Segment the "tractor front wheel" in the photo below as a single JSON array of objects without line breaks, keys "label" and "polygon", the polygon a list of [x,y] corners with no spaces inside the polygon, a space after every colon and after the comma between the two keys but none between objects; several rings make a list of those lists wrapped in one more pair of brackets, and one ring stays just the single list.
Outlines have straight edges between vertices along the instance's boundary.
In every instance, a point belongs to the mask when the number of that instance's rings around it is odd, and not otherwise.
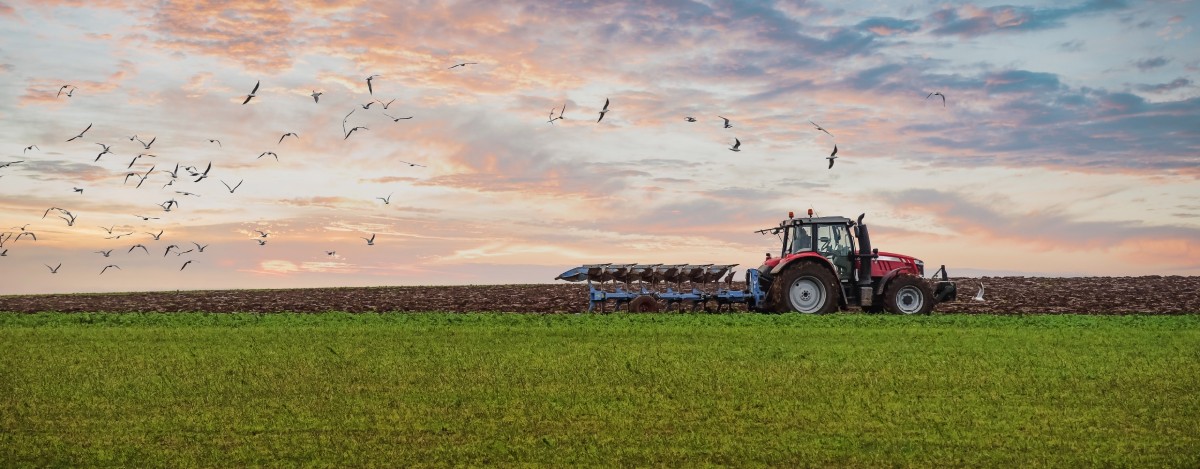
[{"label": "tractor front wheel", "polygon": [[814,262],[805,262],[786,270],[777,276],[770,292],[772,306],[779,312],[797,312],[807,314],[827,314],[836,311],[838,295],[837,278],[826,268]]},{"label": "tractor front wheel", "polygon": [[908,315],[915,314],[927,315],[931,313],[935,304],[932,289],[923,279],[910,275],[899,275],[886,286],[883,297],[884,305],[889,312]]}]

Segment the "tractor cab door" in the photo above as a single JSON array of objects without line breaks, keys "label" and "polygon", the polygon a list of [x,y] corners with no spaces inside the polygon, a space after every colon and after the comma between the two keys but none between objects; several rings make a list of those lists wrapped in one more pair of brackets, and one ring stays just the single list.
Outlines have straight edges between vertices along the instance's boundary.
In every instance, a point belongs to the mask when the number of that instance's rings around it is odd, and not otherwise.
[{"label": "tractor cab door", "polygon": [[828,259],[836,268],[839,279],[844,282],[851,282],[856,281],[853,277],[853,262],[851,256],[853,250],[852,239],[847,225],[818,225],[816,230],[817,252]]}]

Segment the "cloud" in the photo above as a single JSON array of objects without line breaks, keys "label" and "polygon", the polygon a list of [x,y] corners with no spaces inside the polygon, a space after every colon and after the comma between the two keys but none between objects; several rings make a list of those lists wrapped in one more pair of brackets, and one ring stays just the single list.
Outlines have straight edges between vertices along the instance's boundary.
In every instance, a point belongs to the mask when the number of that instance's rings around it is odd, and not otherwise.
[{"label": "cloud", "polygon": [[1160,56],[1156,57],[1136,61],[1134,64],[1140,71],[1145,71],[1150,70],[1164,66],[1170,62],[1170,59]]},{"label": "cloud", "polygon": [[15,17],[17,16],[15,9],[9,5],[5,2],[0,2],[0,16],[4,16]]},{"label": "cloud", "polygon": [[198,53],[225,58],[236,62],[251,70],[277,71],[289,68],[293,62],[291,38],[298,33],[298,26],[293,23],[289,8],[277,0],[257,2],[228,2],[216,0],[192,2],[166,2],[159,5],[152,15],[150,27],[158,36],[152,40],[156,46],[171,50]]},{"label": "cloud", "polygon": [[1168,83],[1154,84],[1138,85],[1137,89],[1144,92],[1155,93],[1164,93],[1183,88],[1191,87],[1193,83],[1192,81],[1186,78],[1180,77]]},{"label": "cloud", "polygon": [[871,17],[859,23],[856,28],[867,31],[878,36],[890,36],[907,33],[913,33],[919,31],[921,27],[919,21],[884,17]]},{"label": "cloud", "polygon": [[1042,8],[1023,6],[1003,5],[983,8],[970,4],[939,10],[930,15],[927,20],[933,26],[931,33],[937,36],[946,36],[975,37],[997,33],[1037,31],[1062,27],[1070,17],[1096,14],[1102,12],[1127,8],[1123,1],[1116,0],[1093,0],[1073,7],[1063,8]]},{"label": "cloud", "polygon": [[1058,49],[1064,52],[1079,52],[1083,50],[1086,44],[1083,40],[1071,40],[1059,44]]}]

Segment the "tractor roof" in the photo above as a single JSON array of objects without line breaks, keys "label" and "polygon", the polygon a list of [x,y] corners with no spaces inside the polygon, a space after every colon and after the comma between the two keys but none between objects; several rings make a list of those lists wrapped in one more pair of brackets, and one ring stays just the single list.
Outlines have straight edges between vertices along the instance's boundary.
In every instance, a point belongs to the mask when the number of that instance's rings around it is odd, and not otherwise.
[{"label": "tractor roof", "polygon": [[756,231],[757,233],[777,232],[783,228],[798,225],[841,225],[852,226],[856,223],[849,218],[843,217],[806,217],[804,218],[792,218],[781,221],[777,227],[764,229]]}]

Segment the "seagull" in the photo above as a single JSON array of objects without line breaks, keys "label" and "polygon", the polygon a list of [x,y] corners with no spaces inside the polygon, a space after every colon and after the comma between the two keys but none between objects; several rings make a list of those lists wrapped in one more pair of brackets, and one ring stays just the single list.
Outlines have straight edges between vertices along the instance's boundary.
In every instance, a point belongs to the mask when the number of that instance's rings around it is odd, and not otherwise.
[{"label": "seagull", "polygon": [[158,205],[163,208],[164,211],[167,212],[171,211],[172,207],[178,207],[179,205],[177,201],[173,199],[168,200]]},{"label": "seagull", "polygon": [[382,197],[377,197],[375,198],[383,201],[385,205],[390,204],[390,199],[392,195],[391,192],[386,198]]},{"label": "seagull", "polygon": [[325,251],[326,255],[331,256],[332,256],[336,255],[336,251]]},{"label": "seagull", "polygon": [[828,134],[832,137],[833,135],[819,125],[814,122],[810,121],[810,122],[817,130],[822,131]]},{"label": "seagull", "polygon": [[103,250],[99,251],[95,251],[95,253],[99,253],[103,255],[103,257],[110,257],[112,250],[111,248],[110,250],[104,251]]},{"label": "seagull", "polygon": [[242,104],[244,105],[245,104],[249,102],[252,98],[256,97],[256,93],[259,88],[261,81],[257,81],[255,86],[249,95],[248,94]]},{"label": "seagull", "polygon": [[22,231],[24,232],[18,234],[14,240],[14,242],[19,240],[22,236],[28,235],[32,237],[34,241],[37,241],[37,238],[34,232],[30,231]]},{"label": "seagull", "polygon": [[695,122],[698,120],[694,117],[689,116],[685,117],[686,122]]},{"label": "seagull", "polygon": [[[73,93],[74,89],[74,85],[67,84],[61,86],[56,97],[60,97],[62,94],[63,90],[67,89],[68,88],[72,88],[71,93]],[[67,95],[70,96],[70,94]]]},{"label": "seagull", "polygon": [[68,226],[73,226],[73,225],[76,220],[76,216],[70,213],[71,212],[64,211],[64,212],[67,216],[65,217],[60,215],[60,218],[65,219],[63,220],[67,221]]},{"label": "seagull", "polygon": [[24,160],[17,160],[19,161],[14,161],[2,164],[0,164],[0,168],[4,168],[10,166],[14,164],[18,164],[24,162]]},{"label": "seagull", "polygon": [[380,100],[376,100],[376,102],[380,103],[383,108],[384,109],[388,109],[388,108],[395,100],[394,98],[386,103]]},{"label": "seagull", "polygon": [[294,137],[298,139],[298,134],[297,134],[293,132],[287,132],[281,136],[278,143],[282,142],[284,138],[290,136]]},{"label": "seagull", "polygon": [[737,152],[741,151],[740,150],[740,140],[736,138],[735,139],[735,143],[732,147],[728,148],[732,151]]},{"label": "seagull", "polygon": [[29,150],[34,149],[38,149],[36,150],[40,151],[40,149],[35,143],[34,145],[30,145],[24,148],[23,153],[23,154]]},{"label": "seagull", "polygon": [[361,105],[361,107],[364,109],[369,109],[371,105],[372,105],[376,102],[374,101]]},{"label": "seagull", "polygon": [[377,77],[378,77],[382,76],[377,74],[375,75],[371,75],[366,78],[366,82],[368,86],[369,92],[369,94],[373,95],[373,93],[372,80]]},{"label": "seagull", "polygon": [[110,268],[117,268],[118,270],[122,269],[118,266],[116,265],[108,265],[104,267],[100,273],[100,275],[101,275]]},{"label": "seagull", "polygon": [[135,188],[140,188],[140,187],[154,170],[155,169],[155,165],[151,165],[153,166],[142,175],[138,184]]},{"label": "seagull", "polygon": [[598,124],[601,120],[602,120],[604,116],[608,111],[609,104],[609,100],[610,99],[606,98],[606,102],[604,106],[601,111],[599,111],[600,116],[599,117],[597,121]]},{"label": "seagull", "polygon": [[76,188],[78,187],[72,189],[74,190],[72,191],[80,193],[82,194],[84,190],[83,188]]},{"label": "seagull", "polygon": [[178,194],[180,194],[184,196],[195,196],[199,197],[200,195],[198,194],[185,191],[174,191]]},{"label": "seagull", "polygon": [[115,225],[111,226],[113,227],[106,228],[101,226],[100,228],[104,229],[107,233],[111,235],[112,233],[112,231],[115,227]]},{"label": "seagull", "polygon": [[203,246],[198,243],[194,242],[192,242],[196,247],[199,252],[204,252],[204,250],[209,246],[207,245],[203,245]]},{"label": "seagull", "polygon": [[945,108],[946,104],[946,98],[944,94],[943,95],[940,91],[936,91],[927,95],[927,99],[935,95],[940,96],[943,102],[943,105]]},{"label": "seagull", "polygon": [[730,128],[734,127],[730,124],[730,120],[721,116],[717,116],[720,118],[724,120],[724,128]]},{"label": "seagull", "polygon": [[221,181],[229,191],[232,194],[244,181],[244,179],[238,182],[235,186],[231,187],[226,183],[223,180]]},{"label": "seagull", "polygon": [[260,154],[256,159],[260,159],[264,156],[269,155],[273,156],[278,162],[278,157],[276,153],[274,152],[267,151]]},{"label": "seagull", "polygon": [[53,274],[56,274],[61,266],[60,262],[57,266],[53,267],[50,267],[47,263],[46,267],[51,270],[49,271]]},{"label": "seagull", "polygon": [[163,257],[166,257],[167,254],[169,254],[171,249],[179,249],[179,246],[173,244],[166,247]]},{"label": "seagull", "polygon": [[837,157],[836,155],[838,151],[837,147],[836,143],[835,146],[829,157],[825,158],[829,160],[829,165],[827,169],[831,169],[832,168]]},{"label": "seagull", "polygon": [[156,217],[150,217],[138,215],[133,215],[136,217],[143,219],[143,221],[148,221],[152,219],[156,220],[160,218]]},{"label": "seagull", "polygon": [[473,65],[478,63],[469,62],[465,62],[467,63],[463,63],[455,64],[447,69],[451,69],[459,67],[464,67],[467,65]]},{"label": "seagull", "polygon": [[[51,210],[57,210],[61,212],[64,212],[64,210],[60,208],[56,207],[49,207],[44,213],[42,219],[45,219],[48,214]],[[25,231],[23,226],[21,231]]]},{"label": "seagull", "polygon": [[76,139],[82,138],[85,133],[93,126],[90,122],[89,125],[81,132],[76,136],[69,139],[66,141],[68,142],[72,141]]},{"label": "seagull", "polygon": [[153,137],[150,142],[143,142],[139,139],[137,139],[144,147],[144,149],[150,149],[150,146],[155,142],[156,138],[157,137]]},{"label": "seagull", "polygon": [[208,139],[208,142],[211,143],[217,143],[219,147],[222,147],[221,142],[217,139]]},{"label": "seagull", "polygon": [[189,264],[193,261],[192,260],[188,260],[181,266],[180,271],[181,271]]},{"label": "seagull", "polygon": [[400,160],[396,160],[402,163],[406,164],[412,167],[426,167],[423,165]]},{"label": "seagull", "polygon": [[144,154],[139,154],[133,158],[127,167],[127,169],[129,169],[135,164],[137,160],[141,158]]},{"label": "seagull", "polygon": [[366,240],[368,246],[369,245],[373,245],[375,237],[375,234],[373,233],[370,238],[360,238]]},{"label": "seagull", "polygon": [[163,234],[164,230],[159,230],[161,231],[157,234],[146,232],[144,233],[151,235],[156,241],[160,240],[161,235]]},{"label": "seagull", "polygon": [[259,240],[256,240],[261,247],[267,243],[267,240],[257,239]]},{"label": "seagull", "polygon": [[984,296],[984,286],[981,282],[980,284],[980,288],[976,294],[973,298],[973,300],[978,301],[985,301]]},{"label": "seagull", "polygon": [[400,117],[400,118],[389,115],[386,113],[382,113],[386,116],[392,119],[393,119],[394,122],[398,122],[400,120],[404,120],[411,119],[414,117],[412,116],[404,117]]},{"label": "seagull", "polygon": [[208,173],[211,168],[211,162],[209,162],[204,172],[196,174],[196,175],[200,176],[193,182],[198,182],[206,178]]},{"label": "seagull", "polygon": [[102,143],[98,143],[96,144],[102,146],[103,150],[102,152],[98,154],[98,155],[94,161],[99,161],[100,157],[104,155],[105,154],[111,154],[110,147],[109,145],[106,145]]},{"label": "seagull", "polygon": [[131,232],[128,232],[130,233],[120,234],[113,236],[105,237],[105,239],[119,239],[125,236],[129,236],[135,233]]},{"label": "seagull", "polygon": [[361,129],[366,130],[370,130],[366,127],[362,126],[358,126],[351,128],[346,134],[343,140],[348,139],[348,137],[355,131]]},{"label": "seagull", "polygon": [[557,108],[556,107],[552,107],[548,114],[548,120],[547,122],[552,125],[553,125],[555,120],[558,120],[554,118],[554,112]]},{"label": "seagull", "polygon": [[148,249],[143,245],[139,243],[132,246],[131,247],[127,252],[127,253],[131,252],[135,249],[137,248],[141,248],[147,253],[145,254],[149,254]]},{"label": "seagull", "polygon": [[261,238],[265,238],[269,236],[270,233],[259,230],[253,230],[255,231],[258,233],[259,233]]},{"label": "seagull", "polygon": [[323,94],[322,92],[318,92],[314,89],[311,95],[314,99],[314,103],[319,103],[319,96]]},{"label": "seagull", "polygon": [[346,122],[347,122],[349,117],[357,110],[357,108],[353,108],[343,119],[342,123],[343,125],[343,130],[344,134],[346,132],[345,127]]},{"label": "seagull", "polygon": [[6,257],[7,255],[8,249],[4,249],[3,251],[0,251],[0,257]]}]

